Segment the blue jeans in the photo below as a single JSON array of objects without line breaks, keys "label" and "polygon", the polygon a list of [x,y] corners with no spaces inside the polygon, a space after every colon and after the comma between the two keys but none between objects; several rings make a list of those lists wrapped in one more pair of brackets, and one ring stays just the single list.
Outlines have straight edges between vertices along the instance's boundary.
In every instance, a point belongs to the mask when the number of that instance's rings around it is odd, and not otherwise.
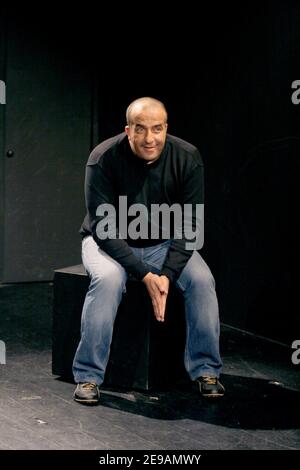
[{"label": "blue jeans", "polygon": [[[126,283],[128,275],[122,266],[102,250],[98,246],[90,235],[82,241],[82,258],[85,268],[91,279],[90,285],[84,302],[81,325],[81,339],[76,352],[73,363],[73,375],[76,383],[94,381],[99,385],[103,382],[106,368],[109,358],[114,322],[123,293],[126,292]],[[219,376],[222,364],[219,352],[219,314],[214,279],[207,265],[198,252],[195,250],[176,282],[176,286],[182,293],[184,297],[186,325],[185,368],[193,381],[202,375]],[[171,242],[167,240],[161,244],[144,248],[132,248],[135,255],[145,263],[153,273],[159,274]]]}]

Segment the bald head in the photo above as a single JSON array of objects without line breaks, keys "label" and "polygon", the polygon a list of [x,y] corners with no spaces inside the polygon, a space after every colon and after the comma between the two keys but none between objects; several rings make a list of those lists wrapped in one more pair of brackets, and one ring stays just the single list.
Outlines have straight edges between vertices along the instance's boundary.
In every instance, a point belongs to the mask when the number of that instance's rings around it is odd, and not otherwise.
[{"label": "bald head", "polygon": [[134,124],[137,116],[143,112],[155,112],[157,111],[163,114],[165,124],[167,121],[167,112],[165,107],[163,103],[155,98],[147,97],[143,97],[133,101],[128,107],[126,111],[126,117],[127,125]]},{"label": "bald head", "polygon": [[148,97],[143,97],[134,101],[128,106],[126,114],[127,124],[125,127],[125,131],[128,137],[129,143],[133,153],[138,157],[148,162],[146,163],[152,163],[160,157],[166,141],[167,126],[167,113],[165,107],[161,101]]}]

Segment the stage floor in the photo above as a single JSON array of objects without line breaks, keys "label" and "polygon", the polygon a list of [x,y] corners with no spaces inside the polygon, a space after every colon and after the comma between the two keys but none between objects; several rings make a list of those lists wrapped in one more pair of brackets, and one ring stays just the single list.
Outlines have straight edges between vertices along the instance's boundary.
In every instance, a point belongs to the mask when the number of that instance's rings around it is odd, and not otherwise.
[{"label": "stage floor", "polygon": [[291,359],[292,349],[287,346],[236,330],[222,324],[221,345],[224,367],[221,379],[226,389],[226,395],[221,399],[211,402],[200,397],[195,384],[189,382],[178,384],[173,390],[154,390],[147,393],[131,390],[102,390],[100,406],[88,407],[75,403],[72,398],[74,384],[62,381],[51,373],[51,345],[52,283],[34,283],[0,286],[0,339],[6,343],[6,364],[0,365],[0,449],[40,449],[157,450],[168,449],[172,450],[247,449],[282,450],[300,449],[300,381],[299,366],[293,365]]}]

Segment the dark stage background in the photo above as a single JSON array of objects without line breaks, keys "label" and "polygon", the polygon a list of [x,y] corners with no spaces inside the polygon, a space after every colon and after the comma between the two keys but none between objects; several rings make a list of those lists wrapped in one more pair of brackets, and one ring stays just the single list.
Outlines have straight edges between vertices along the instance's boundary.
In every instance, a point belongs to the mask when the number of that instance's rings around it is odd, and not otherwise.
[{"label": "dark stage background", "polygon": [[202,253],[216,277],[222,322],[290,344],[299,333],[296,276],[296,229],[297,223],[296,184],[300,146],[300,107],[292,103],[292,82],[300,78],[300,5],[296,2],[244,3],[240,6],[222,6],[173,8],[167,14],[152,6],[146,14],[139,11],[139,6],[132,5],[123,11],[101,7],[97,10],[62,11],[46,3],[38,9],[3,9],[0,22],[0,79],[6,82],[6,105],[0,105],[1,128],[0,205],[1,282],[30,282],[52,280],[54,269],[80,263],[80,242],[78,230],[84,215],[83,183],[85,162],[92,147],[102,140],[122,131],[125,123],[125,110],[131,100],[146,95],[162,99],[169,112],[169,132],[190,141],[200,148],[206,168],[205,241]]}]

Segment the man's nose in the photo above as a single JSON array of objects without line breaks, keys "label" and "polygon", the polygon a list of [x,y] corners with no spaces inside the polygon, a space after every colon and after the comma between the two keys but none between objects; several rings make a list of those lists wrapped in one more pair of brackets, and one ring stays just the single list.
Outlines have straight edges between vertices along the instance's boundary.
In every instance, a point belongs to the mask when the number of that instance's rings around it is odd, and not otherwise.
[{"label": "man's nose", "polygon": [[145,142],[148,143],[153,142],[153,134],[151,130],[152,129],[148,129],[147,131],[146,129],[145,136]]}]

